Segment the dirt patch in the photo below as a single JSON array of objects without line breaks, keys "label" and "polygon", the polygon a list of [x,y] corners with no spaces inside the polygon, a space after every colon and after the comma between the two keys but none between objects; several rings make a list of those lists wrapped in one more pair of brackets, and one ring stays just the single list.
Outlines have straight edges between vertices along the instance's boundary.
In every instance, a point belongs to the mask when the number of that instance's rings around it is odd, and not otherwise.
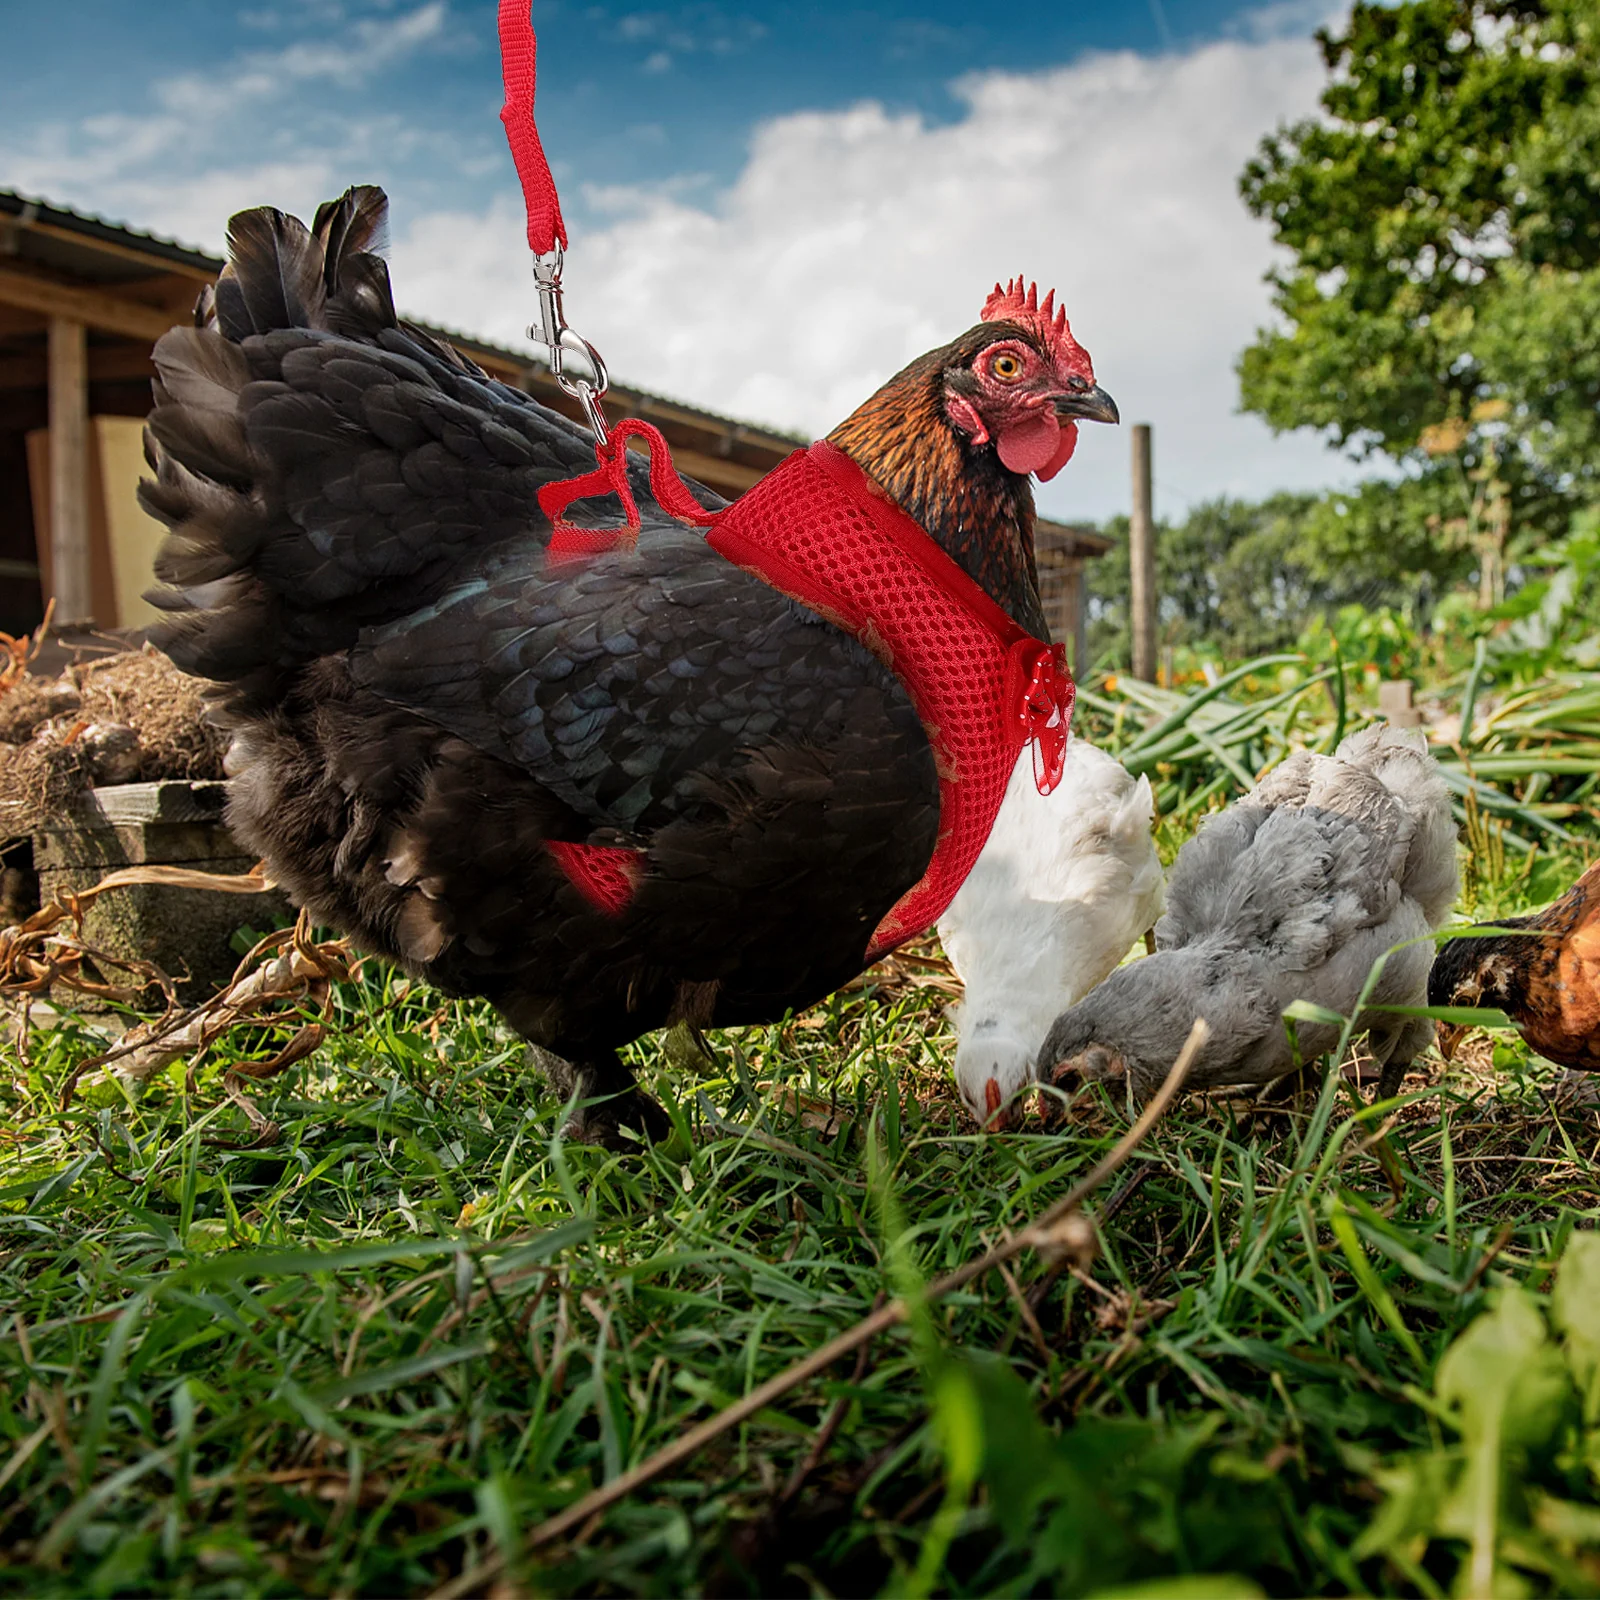
[{"label": "dirt patch", "polygon": [[0,692],[0,839],[28,836],[84,789],[98,785],[171,779],[221,779],[226,737],[206,721],[201,681],[180,672],[165,655],[149,646],[71,667],[58,678],[15,677]]}]

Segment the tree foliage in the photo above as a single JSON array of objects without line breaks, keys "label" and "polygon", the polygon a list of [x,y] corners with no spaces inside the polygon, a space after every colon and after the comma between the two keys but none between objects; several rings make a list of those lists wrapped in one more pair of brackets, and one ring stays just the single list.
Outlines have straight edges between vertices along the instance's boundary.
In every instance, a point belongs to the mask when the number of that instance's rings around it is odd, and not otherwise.
[{"label": "tree foliage", "polygon": [[1443,452],[1478,471],[1491,447],[1514,498],[1533,503],[1553,491],[1586,493],[1600,448],[1600,9],[1588,0],[1409,0],[1401,5],[1357,4],[1343,33],[1317,35],[1330,73],[1320,115],[1268,136],[1240,179],[1244,198],[1292,258],[1270,278],[1282,326],[1262,331],[1239,360],[1243,403],[1279,430],[1313,426],[1359,454],[1376,451],[1421,464]]},{"label": "tree foliage", "polygon": [[[1353,492],[1320,497],[1282,492],[1256,504],[1225,497],[1195,506],[1184,520],[1158,528],[1157,580],[1161,601],[1159,626],[1162,645],[1217,647],[1233,660],[1292,646],[1315,617],[1331,618],[1345,605],[1425,612],[1430,598],[1470,574],[1474,557],[1458,526],[1457,495],[1441,475],[1395,482],[1374,481]],[[1091,658],[1122,664],[1129,657],[1127,520],[1119,517],[1105,526],[1114,548],[1090,567]]]}]

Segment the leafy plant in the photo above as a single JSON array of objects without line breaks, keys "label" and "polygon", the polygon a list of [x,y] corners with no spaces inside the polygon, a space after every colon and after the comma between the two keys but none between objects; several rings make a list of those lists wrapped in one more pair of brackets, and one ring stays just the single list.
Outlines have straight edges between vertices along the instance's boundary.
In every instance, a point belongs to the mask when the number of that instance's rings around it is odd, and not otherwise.
[{"label": "leafy plant", "polygon": [[1532,1574],[1569,1594],[1592,1592],[1600,1585],[1600,1253],[1600,1234],[1578,1232],[1568,1241],[1547,1308],[1523,1286],[1504,1286],[1486,1312],[1452,1343],[1438,1364],[1430,1410],[1455,1439],[1387,1461],[1374,1475],[1388,1497],[1353,1551],[1358,1560],[1379,1553],[1426,1593],[1455,1592],[1481,1596],[1525,1594]]}]

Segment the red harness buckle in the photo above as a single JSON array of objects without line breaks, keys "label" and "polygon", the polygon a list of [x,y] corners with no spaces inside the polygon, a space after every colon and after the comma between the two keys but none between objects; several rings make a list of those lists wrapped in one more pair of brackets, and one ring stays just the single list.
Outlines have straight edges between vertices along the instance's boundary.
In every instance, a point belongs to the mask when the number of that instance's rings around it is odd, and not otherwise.
[{"label": "red harness buckle", "polygon": [[1015,643],[1010,651],[1008,698],[1012,704],[1025,741],[1032,741],[1035,780],[1039,793],[1048,795],[1062,779],[1074,693],[1063,644],[1047,645],[1028,637]]}]

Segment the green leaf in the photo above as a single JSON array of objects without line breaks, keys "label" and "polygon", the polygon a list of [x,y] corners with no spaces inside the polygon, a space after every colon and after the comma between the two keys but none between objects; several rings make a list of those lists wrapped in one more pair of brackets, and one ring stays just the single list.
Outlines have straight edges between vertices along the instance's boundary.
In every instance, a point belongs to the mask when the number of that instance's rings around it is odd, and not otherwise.
[{"label": "green leaf", "polygon": [[[270,1278],[352,1270],[395,1261],[422,1260],[457,1254],[468,1248],[467,1242],[459,1239],[412,1239],[344,1247],[330,1250],[250,1251],[234,1252],[185,1267],[168,1282],[189,1284],[217,1282],[248,1277]],[[515,1258],[518,1263],[545,1259],[585,1240],[593,1231],[593,1222],[580,1218],[552,1229],[530,1242],[515,1242]],[[499,1252],[509,1252],[514,1242],[508,1241],[494,1248]]]},{"label": "green leaf", "polygon": [[1566,1360],[1584,1400],[1584,1420],[1592,1427],[1600,1418],[1600,1235],[1590,1231],[1575,1231],[1570,1237],[1562,1257],[1550,1303],[1551,1319],[1564,1337]]},{"label": "green leaf", "polygon": [[1093,1590],[1089,1600],[1256,1600],[1266,1592],[1253,1581],[1236,1574],[1186,1574],[1148,1580],[1143,1582]]},{"label": "green leaf", "polygon": [[1504,1012],[1491,1007],[1378,1005],[1370,1005],[1363,1008],[1363,1014],[1374,1013],[1431,1019],[1463,1027],[1476,1027],[1491,1031],[1512,1029],[1516,1026]]},{"label": "green leaf", "polygon": [[1338,1198],[1334,1196],[1329,1203],[1329,1222],[1363,1292],[1383,1320],[1400,1339],[1409,1354],[1419,1367],[1426,1364],[1417,1340],[1405,1323],[1391,1295],[1367,1257],[1350,1213]]},{"label": "green leaf", "polygon": [[1325,1025],[1342,1029],[1348,1020],[1345,1016],[1326,1007],[1304,1000],[1295,1000],[1284,1008],[1281,1014],[1285,1019]]}]

